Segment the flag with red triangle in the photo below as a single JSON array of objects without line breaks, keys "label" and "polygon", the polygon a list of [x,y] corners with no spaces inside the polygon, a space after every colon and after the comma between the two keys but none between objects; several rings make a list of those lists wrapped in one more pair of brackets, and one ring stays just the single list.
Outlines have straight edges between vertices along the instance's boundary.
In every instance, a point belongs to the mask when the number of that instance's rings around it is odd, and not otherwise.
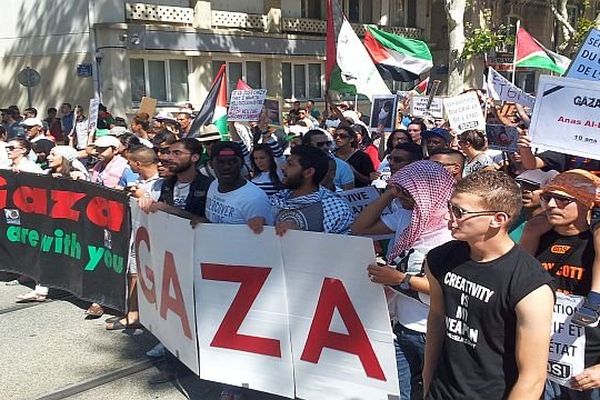
[{"label": "flag with red triangle", "polygon": [[427,77],[427,78],[416,85],[412,90],[412,91],[417,93],[419,95],[426,95],[429,84],[429,77]]},{"label": "flag with red triangle", "polygon": [[226,65],[222,64],[210,88],[207,96],[192,124],[189,137],[197,137],[201,126],[210,124],[214,124],[218,129],[223,140],[227,139],[228,135],[227,106],[227,90]]},{"label": "flag with red triangle", "polygon": [[239,78],[236,84],[236,90],[252,90],[252,86],[251,88],[244,80],[240,79]]},{"label": "flag with red triangle", "polygon": [[514,62],[516,67],[523,67],[545,69],[555,72],[562,75],[567,69],[572,60],[557,53],[553,52],[546,48],[530,34],[520,26],[516,36],[515,51],[515,58]]}]

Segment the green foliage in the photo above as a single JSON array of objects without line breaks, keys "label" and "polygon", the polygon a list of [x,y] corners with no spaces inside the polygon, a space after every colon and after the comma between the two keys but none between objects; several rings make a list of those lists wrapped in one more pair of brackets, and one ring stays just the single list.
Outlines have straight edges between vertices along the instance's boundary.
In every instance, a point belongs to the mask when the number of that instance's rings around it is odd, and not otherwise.
[{"label": "green foliage", "polygon": [[463,50],[460,56],[460,60],[465,61],[473,56],[485,54],[504,45],[514,45],[514,27],[510,25],[506,25],[502,24],[497,27],[491,27],[491,10],[485,9],[483,15],[485,22],[485,27],[472,29],[469,23],[465,24],[466,29],[466,38]]},{"label": "green foliage", "polygon": [[575,50],[579,48],[589,31],[591,29],[596,27],[595,21],[584,17],[580,17],[577,21],[576,31],[573,38],[573,47]]}]

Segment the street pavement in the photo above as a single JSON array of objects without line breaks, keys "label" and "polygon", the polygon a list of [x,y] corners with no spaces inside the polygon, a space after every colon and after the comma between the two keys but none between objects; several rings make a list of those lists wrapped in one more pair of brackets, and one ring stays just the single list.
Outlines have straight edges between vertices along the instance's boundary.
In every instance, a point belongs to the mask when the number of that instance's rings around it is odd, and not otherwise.
[{"label": "street pavement", "polygon": [[[7,286],[6,281],[11,279],[0,272],[0,355],[0,399],[23,400],[52,400],[65,398],[77,400],[119,399],[161,399],[170,400],[189,399],[218,400],[221,389],[221,384],[201,380],[187,371],[184,367],[176,368],[179,376],[173,381],[158,385],[152,385],[147,382],[166,369],[165,362],[154,362],[144,354],[157,343],[155,338],[143,329],[128,331],[106,331],[103,326],[109,315],[93,320],[85,319],[84,312],[89,304],[78,300],[65,292],[51,290],[49,300],[43,303],[15,304],[15,295],[29,292],[30,288],[22,285]],[[244,395],[245,400],[265,400],[276,398],[259,392],[249,392]]]}]

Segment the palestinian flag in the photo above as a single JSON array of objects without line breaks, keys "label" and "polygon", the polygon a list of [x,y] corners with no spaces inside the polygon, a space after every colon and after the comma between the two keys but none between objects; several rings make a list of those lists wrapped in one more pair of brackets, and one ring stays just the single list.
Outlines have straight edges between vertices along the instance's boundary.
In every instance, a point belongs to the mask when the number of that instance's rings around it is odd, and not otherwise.
[{"label": "palestinian flag", "polygon": [[354,94],[360,93],[366,96],[372,101],[374,95],[391,95],[390,91],[369,56],[363,45],[344,15],[339,0],[327,0],[327,28],[326,51],[326,81],[328,85],[328,90],[334,90],[341,93]]},{"label": "palestinian flag", "polygon": [[222,64],[209,90],[208,95],[191,125],[189,137],[197,137],[200,127],[204,125],[213,124],[217,126],[223,140],[228,138],[227,103],[227,93],[226,64]]},{"label": "palestinian flag", "polygon": [[420,95],[426,95],[429,84],[429,77],[427,77],[427,78],[416,85],[412,90],[413,91],[417,94]]},{"label": "palestinian flag", "polygon": [[523,67],[545,69],[555,72],[562,75],[567,69],[571,62],[568,58],[551,51],[547,49],[524,29],[520,27],[517,33],[515,48],[515,60],[514,62],[516,67]]},{"label": "palestinian flag", "polygon": [[419,75],[428,71],[433,67],[432,56],[426,43],[422,41],[413,39],[405,38],[398,35],[381,30],[368,25],[364,39],[364,44],[375,65],[384,79],[398,81],[411,82],[419,79]]},{"label": "palestinian flag", "polygon": [[251,88],[244,80],[240,79],[239,78],[236,84],[236,90],[252,90],[252,86]]}]

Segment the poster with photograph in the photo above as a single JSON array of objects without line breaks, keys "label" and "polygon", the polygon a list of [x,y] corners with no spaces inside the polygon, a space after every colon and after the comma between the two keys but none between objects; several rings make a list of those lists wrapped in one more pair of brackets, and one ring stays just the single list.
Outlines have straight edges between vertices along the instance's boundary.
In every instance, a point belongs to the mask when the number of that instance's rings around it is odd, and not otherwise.
[{"label": "poster with photograph", "polygon": [[397,95],[375,95],[373,98],[370,120],[370,129],[373,131],[377,131],[390,132],[394,130],[396,117],[397,103]]},{"label": "poster with photograph", "polygon": [[519,135],[516,127],[510,127],[500,124],[486,124],[486,133],[488,141],[488,147],[491,149],[509,152],[518,152],[517,143]]},{"label": "poster with photograph", "polygon": [[270,125],[280,126],[282,125],[281,108],[281,104],[279,99],[275,98],[266,98],[264,101],[264,105],[263,110],[266,114],[267,123]]}]

